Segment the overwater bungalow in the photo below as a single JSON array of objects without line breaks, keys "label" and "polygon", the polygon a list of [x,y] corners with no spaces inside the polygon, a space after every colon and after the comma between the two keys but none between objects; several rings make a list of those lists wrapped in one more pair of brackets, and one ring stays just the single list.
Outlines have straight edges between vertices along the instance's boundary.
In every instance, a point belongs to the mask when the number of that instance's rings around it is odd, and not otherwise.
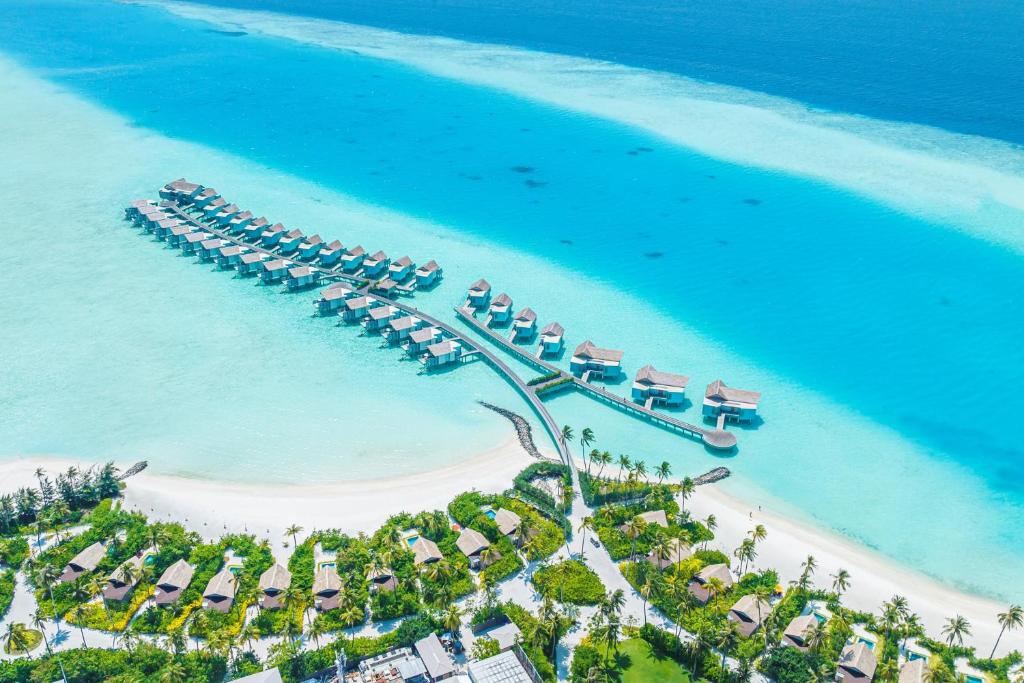
[{"label": "overwater bungalow", "polygon": [[865,643],[860,640],[843,648],[838,661],[835,679],[838,683],[867,683],[872,680],[877,666],[877,659],[871,648]]},{"label": "overwater bungalow", "polygon": [[[665,511],[660,509],[658,510],[647,511],[637,515],[646,525],[656,525],[667,529],[668,523]],[[619,526],[624,533],[628,527],[628,523]]]},{"label": "overwater bungalow", "polygon": [[384,329],[395,317],[401,313],[401,310],[394,306],[384,305],[369,310],[366,318],[362,320],[362,325],[367,332],[378,332]]},{"label": "overwater bungalow", "polygon": [[365,249],[361,246],[355,246],[346,253],[341,256],[341,261],[344,272],[353,273],[361,268],[364,262],[366,255]]},{"label": "overwater bungalow", "polygon": [[443,337],[442,331],[438,328],[432,327],[425,327],[410,332],[408,336],[408,342],[404,347],[410,356],[420,356],[431,345],[440,341]]},{"label": "overwater bungalow", "polygon": [[346,299],[342,308],[342,319],[348,323],[354,323],[369,314],[370,309],[381,306],[379,301],[373,298],[362,296]]},{"label": "overwater bungalow", "polygon": [[277,245],[284,236],[286,231],[284,226],[280,223],[276,223],[262,232],[260,236],[260,241],[261,245],[267,248],[271,248]]},{"label": "overwater bungalow", "polygon": [[414,554],[414,564],[418,566],[439,561],[444,558],[437,545],[432,541],[420,535],[412,544],[410,549]]},{"label": "overwater bungalow", "polygon": [[201,260],[206,261],[214,260],[219,254],[219,250],[223,247],[232,244],[229,241],[218,238],[211,238],[201,241],[196,252]]},{"label": "overwater bungalow", "polygon": [[156,553],[152,547],[137,553],[117,567],[108,577],[105,585],[101,593],[103,600],[109,602],[121,602],[126,599],[132,590],[142,578],[142,570],[147,558]]},{"label": "overwater bungalow", "polygon": [[367,580],[370,582],[369,589],[371,593],[378,592],[392,592],[399,586],[391,568],[373,568],[367,575]]},{"label": "overwater bungalow", "polygon": [[180,224],[170,228],[166,234],[166,240],[170,246],[179,247],[184,240],[184,236],[194,231],[196,229],[190,224]]},{"label": "overwater bungalow", "polygon": [[564,345],[564,329],[557,321],[549,324],[542,329],[540,334],[541,350],[541,355],[556,355],[562,352]]},{"label": "overwater bungalow", "polygon": [[457,363],[462,354],[462,346],[458,341],[452,340],[444,340],[428,346],[426,352],[421,358],[421,362],[429,369],[441,367]]},{"label": "overwater bungalow", "polygon": [[238,273],[243,276],[255,275],[259,273],[263,270],[263,263],[272,260],[270,256],[259,252],[243,253],[237,261],[236,268]]},{"label": "overwater bungalow", "polygon": [[158,239],[165,240],[169,237],[171,230],[182,226],[182,222],[178,219],[174,218],[163,218],[154,222],[154,234]]},{"label": "overwater bungalow", "polygon": [[339,240],[335,240],[330,243],[322,247],[319,252],[319,263],[321,266],[328,267],[332,266],[339,261],[344,252],[344,248],[342,244]]},{"label": "overwater bungalow", "polygon": [[371,287],[371,291],[376,294],[390,298],[394,298],[395,295],[398,288],[398,283],[393,280],[389,277],[384,277],[386,278],[373,283]]},{"label": "overwater bungalow", "polygon": [[184,253],[195,254],[201,248],[201,244],[213,237],[211,234],[200,231],[196,231],[185,234],[179,245]]},{"label": "overwater bungalow", "polygon": [[203,189],[201,185],[189,182],[184,178],[180,178],[168,183],[161,188],[159,192],[160,197],[164,199],[177,201],[184,200],[190,200]]},{"label": "overwater bungalow", "polygon": [[300,258],[310,260],[316,257],[321,248],[325,245],[319,234],[314,234],[303,241],[299,244],[298,249]]},{"label": "overwater bungalow", "polygon": [[795,617],[790,622],[782,634],[781,644],[791,646],[803,650],[808,650],[807,638],[820,622],[813,612]]},{"label": "overwater bungalow", "polygon": [[658,371],[652,364],[644,365],[637,373],[632,388],[632,400],[645,405],[649,408],[653,405],[662,405],[672,407],[677,407],[683,404],[686,387],[689,379],[687,376]]},{"label": "overwater bungalow", "polygon": [[517,533],[522,520],[518,514],[504,508],[500,508],[494,512],[493,520],[497,526],[501,534],[507,537],[512,537]]},{"label": "overwater bungalow", "polygon": [[289,269],[287,273],[286,285],[289,290],[297,290],[317,284],[319,282],[321,274],[319,270],[308,266],[296,266]]},{"label": "overwater bungalow", "polygon": [[225,226],[230,222],[232,218],[243,212],[236,204],[230,204],[223,207],[217,212],[212,217],[213,222],[220,226]]},{"label": "overwater bungalow", "polygon": [[688,585],[689,592],[702,604],[707,603],[711,596],[707,588],[708,582],[713,578],[717,578],[726,589],[732,586],[734,581],[727,565],[722,563],[709,565],[700,570],[693,578]]},{"label": "overwater bungalow", "polygon": [[250,211],[246,210],[239,213],[232,217],[227,223],[227,229],[232,233],[239,233],[243,232],[256,216]]},{"label": "overwater bungalow", "polygon": [[511,319],[513,302],[510,296],[506,293],[501,293],[490,302],[489,311],[490,323],[501,324],[507,323]]},{"label": "overwater bungalow", "polygon": [[918,658],[919,659],[906,660],[901,667],[899,671],[898,683],[924,683],[928,677],[928,668],[926,659]]},{"label": "overwater bungalow", "polygon": [[490,298],[491,286],[486,280],[481,278],[470,286],[468,292],[468,299],[469,305],[476,309],[480,309],[487,306]]},{"label": "overwater bungalow", "polygon": [[136,199],[129,203],[129,204],[124,210],[124,219],[135,222],[140,215],[140,209],[151,207],[156,208],[156,202],[149,199]]},{"label": "overwater bungalow", "polygon": [[223,613],[230,611],[236,594],[237,586],[237,579],[234,573],[228,568],[224,568],[210,579],[203,593],[202,608]]},{"label": "overwater bungalow", "polygon": [[425,324],[422,320],[415,316],[409,315],[400,316],[392,319],[382,333],[390,344],[397,344],[406,340],[412,332],[418,329]]},{"label": "overwater bungalow", "polygon": [[530,340],[536,333],[537,315],[531,308],[527,307],[517,313],[513,319],[513,324],[514,336],[516,340]]},{"label": "overwater bungalow", "polygon": [[335,312],[342,307],[347,299],[355,297],[356,293],[351,287],[344,283],[335,283],[326,289],[318,300],[313,303],[320,315],[326,315]]},{"label": "overwater bungalow", "polygon": [[363,259],[363,275],[368,278],[377,278],[387,271],[390,264],[390,260],[384,251],[379,251]]},{"label": "overwater bungalow", "polygon": [[339,598],[342,587],[342,582],[335,567],[331,565],[323,565],[317,571],[313,583],[312,590],[316,609],[320,611],[327,611],[335,609],[339,606]]},{"label": "overwater bungalow", "polygon": [[758,392],[736,389],[728,387],[719,379],[708,385],[704,399],[702,413],[706,418],[717,419],[720,415],[724,415],[727,421],[741,423],[750,423],[756,418],[758,405],[761,396]]},{"label": "overwater bungalow", "polygon": [[280,253],[285,254],[296,251],[305,238],[304,233],[298,229],[293,229],[282,236],[278,244]]},{"label": "overwater bungalow", "polygon": [[178,601],[182,593],[191,583],[194,573],[194,569],[185,559],[179,559],[165,570],[158,580],[154,592],[154,601],[160,606],[172,604]]},{"label": "overwater bungalow", "polygon": [[223,197],[218,197],[206,204],[201,210],[204,220],[210,220],[224,207],[229,205]]},{"label": "overwater bungalow", "polygon": [[274,565],[261,574],[258,585],[261,593],[258,599],[259,606],[264,609],[274,610],[282,607],[282,594],[291,586],[292,576],[289,570],[278,563]]},{"label": "overwater bungalow", "polygon": [[241,257],[247,254],[253,254],[251,248],[236,245],[228,242],[226,245],[221,247],[216,253],[218,267],[225,269],[236,267],[241,263]]},{"label": "overwater bungalow", "polygon": [[467,527],[462,529],[458,538],[456,544],[460,551],[468,558],[471,568],[476,569],[481,568],[481,553],[491,546],[489,542],[480,532]]},{"label": "overwater bungalow", "polygon": [[145,229],[151,232],[154,230],[157,221],[167,218],[173,217],[174,214],[165,208],[154,205],[147,205],[137,209],[133,220],[136,224],[145,227]]},{"label": "overwater bungalow", "polygon": [[391,262],[388,268],[390,278],[397,282],[403,282],[410,277],[415,267],[415,265],[409,256],[403,256]]},{"label": "overwater bungalow", "polygon": [[74,581],[82,575],[94,571],[102,559],[106,556],[107,550],[106,546],[100,542],[96,542],[84,549],[68,562],[59,578],[59,583],[69,583]]},{"label": "overwater bungalow", "polygon": [[242,235],[246,240],[253,241],[257,240],[269,226],[269,220],[265,217],[259,217],[249,222],[242,231]]},{"label": "overwater bungalow", "polygon": [[279,282],[283,280],[287,277],[289,269],[294,265],[292,262],[282,259],[274,259],[261,262],[261,269],[259,272],[260,278],[263,283],[268,283]]},{"label": "overwater bungalow", "polygon": [[443,271],[438,264],[433,259],[415,269],[416,285],[420,288],[427,288],[433,286],[442,276]]},{"label": "overwater bungalow", "polygon": [[661,555],[656,549],[652,549],[647,556],[647,561],[658,569],[663,570],[676,565],[692,556],[692,548],[679,538],[672,538],[668,543],[668,555]]},{"label": "overwater bungalow", "polygon": [[570,371],[578,377],[604,379],[618,379],[622,374],[621,362],[624,352],[617,350],[600,348],[593,344],[590,340],[586,340],[576,348],[570,362]]},{"label": "overwater bungalow", "polygon": [[192,201],[194,208],[201,209],[220,196],[218,192],[213,188],[205,188],[195,195]]},{"label": "overwater bungalow", "polygon": [[730,609],[727,618],[737,624],[739,632],[746,637],[751,636],[762,624],[772,611],[769,603],[753,594],[748,594],[739,598]]}]

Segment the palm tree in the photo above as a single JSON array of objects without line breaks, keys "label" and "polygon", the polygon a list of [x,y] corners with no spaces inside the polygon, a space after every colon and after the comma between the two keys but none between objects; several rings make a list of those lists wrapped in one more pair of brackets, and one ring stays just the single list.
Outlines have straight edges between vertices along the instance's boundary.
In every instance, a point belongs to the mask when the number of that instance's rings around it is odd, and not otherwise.
[{"label": "palm tree", "polygon": [[831,576],[833,579],[832,588],[838,598],[850,587],[850,574],[844,569],[840,568],[837,573]]},{"label": "palm tree", "polygon": [[648,572],[645,580],[638,591],[643,599],[643,622],[646,627],[647,621],[647,603],[657,586],[656,581],[657,574],[654,572]]},{"label": "palm tree", "polygon": [[[712,535],[717,528],[717,519],[714,514],[709,514],[705,520],[704,525]],[[709,542],[705,539],[702,544],[702,548],[706,550],[707,542]],[[683,500],[685,501],[685,497]]]},{"label": "palm tree", "polygon": [[725,592],[726,588],[721,579],[717,577],[712,577],[705,583],[705,588],[714,601],[716,609],[719,605],[719,597]]},{"label": "palm tree", "polygon": [[812,555],[808,555],[805,561],[801,565],[802,570],[799,578],[796,583],[797,587],[802,591],[806,591],[810,586],[810,578],[817,567],[816,559]]},{"label": "palm tree", "polygon": [[641,460],[636,462],[633,467],[633,472],[638,480],[642,476],[646,482],[647,480],[647,467],[644,461]]},{"label": "palm tree", "polygon": [[441,624],[446,630],[456,636],[461,629],[463,614],[457,604],[452,603],[448,605],[441,618]]},{"label": "palm tree", "polygon": [[926,667],[924,675],[924,683],[957,683],[957,677],[951,670],[946,662],[940,658],[933,658],[928,667]]},{"label": "palm tree", "polygon": [[754,529],[748,532],[753,542],[756,543],[760,542],[766,539],[767,535],[766,528],[761,524],[757,524]]},{"label": "palm tree", "polygon": [[627,536],[631,539],[631,546],[630,559],[635,561],[635,552],[636,540],[644,531],[646,527],[646,522],[641,516],[637,515],[632,518],[627,524],[625,532]]},{"label": "palm tree", "polygon": [[971,635],[970,625],[967,619],[958,614],[953,618],[947,619],[941,633],[946,637],[947,646],[952,647],[954,640],[958,645],[963,646],[963,637]]},{"label": "palm tree", "polygon": [[654,473],[658,478],[658,484],[660,485],[664,479],[671,475],[671,465],[666,461],[663,462],[655,466]]},{"label": "palm tree", "polygon": [[602,475],[604,468],[613,461],[613,457],[609,451],[603,451],[598,453],[596,457],[597,462],[602,466],[596,476],[599,480]]},{"label": "palm tree", "polygon": [[568,449],[568,442],[572,440],[574,436],[574,432],[570,425],[564,425],[561,430],[560,436],[564,448]]},{"label": "palm tree", "polygon": [[59,623],[59,619],[53,597],[53,588],[59,576],[59,571],[51,564],[36,565],[29,575],[33,583],[38,587],[45,588],[50,599],[52,609],[54,613],[54,619],[55,623]]},{"label": "palm tree", "polygon": [[592,531],[595,529],[594,524],[594,519],[590,516],[584,516],[577,530],[581,535],[581,548],[580,555],[583,556],[584,547],[586,538],[586,533],[588,530]]},{"label": "palm tree", "polygon": [[682,479],[680,483],[679,497],[680,499],[680,511],[684,513],[686,500],[695,492],[695,484],[691,477],[687,476]]},{"label": "palm tree", "polygon": [[629,456],[624,454],[619,454],[617,462],[620,468],[615,481],[619,484],[623,471],[631,471],[632,467],[632,462]]},{"label": "palm tree", "polygon": [[1024,626],[1024,609],[1019,605],[1011,605],[1006,611],[997,615],[998,622],[1001,627],[995,643],[992,649],[989,659],[993,659],[996,650],[1004,632],[1008,630],[1014,630]]},{"label": "palm tree", "polygon": [[77,603],[73,609],[75,620],[78,624],[82,640],[83,647],[87,647],[82,620],[87,608],[87,602],[92,599],[92,595],[83,585],[76,585],[72,591],[72,599]]},{"label": "palm tree", "polygon": [[734,556],[740,561],[740,575],[743,575],[748,562],[752,562],[756,557],[756,551],[754,541],[751,539],[745,538],[734,552]]},{"label": "palm tree", "polygon": [[184,683],[189,679],[189,674],[183,665],[171,659],[160,671],[158,675],[160,683]]},{"label": "palm tree", "polygon": [[828,628],[825,622],[815,621],[805,638],[805,644],[811,652],[817,653],[826,641],[828,634]]},{"label": "palm tree", "polygon": [[736,644],[739,638],[738,626],[733,620],[726,620],[717,634],[715,645],[721,653],[721,661],[720,666],[723,676],[728,674],[728,669],[726,663],[727,652]]},{"label": "palm tree", "polygon": [[325,622],[318,620],[311,624],[307,632],[309,637],[312,638],[318,650],[320,647],[320,637],[326,635],[327,629]]},{"label": "palm tree", "polygon": [[298,545],[297,540],[297,535],[303,531],[303,529],[300,525],[296,524],[292,524],[285,529],[285,534],[291,536],[293,541],[293,548],[297,548]]},{"label": "palm tree", "polygon": [[[596,438],[593,431],[589,427],[582,429],[579,440],[582,452],[586,453],[588,447],[595,442]],[[586,472],[589,476],[590,470],[590,466],[585,460]],[[591,463],[593,460],[593,454],[591,454]]]},{"label": "palm tree", "polygon": [[29,634],[29,630],[23,623],[17,622],[12,622],[8,624],[7,629],[3,636],[6,650],[11,654],[20,653],[24,653],[31,659],[28,649],[32,642]]}]

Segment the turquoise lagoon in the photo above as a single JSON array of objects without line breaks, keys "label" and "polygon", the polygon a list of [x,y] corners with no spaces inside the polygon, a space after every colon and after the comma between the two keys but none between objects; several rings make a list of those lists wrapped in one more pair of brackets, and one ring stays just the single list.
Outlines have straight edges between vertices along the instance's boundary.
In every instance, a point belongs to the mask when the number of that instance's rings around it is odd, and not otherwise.
[{"label": "turquoise lagoon", "polygon": [[[726,463],[736,475],[725,487],[744,499],[828,527],[946,582],[987,595],[1019,599],[1024,553],[1021,423],[999,415],[999,391],[1024,382],[1020,251],[974,237],[966,230],[825,183],[712,159],[625,125],[425,73],[398,63],[178,18],[159,8],[110,3],[83,5],[72,3],[10,3],[0,24],[2,81],[12,95],[0,103],[0,135],[9,142],[0,179],[5,235],[23,245],[0,253],[6,288],[0,300],[0,439],[5,453],[148,461],[159,472],[250,481],[301,482],[397,476],[457,462],[509,438],[509,424],[476,404],[480,398],[527,412],[514,392],[480,363],[428,377],[375,339],[311,316],[313,293],[289,294],[213,271],[134,233],[119,220],[120,206],[179,175],[215,186],[237,203],[287,225],[444,266],[445,282],[414,303],[447,317],[470,281],[483,276],[547,320],[564,324],[569,346],[586,339],[625,350],[628,373],[645,363],[690,375],[692,399],[713,379],[764,392],[763,425],[739,431],[739,452],[725,458],[572,394],[548,401],[558,422],[595,428],[599,447],[671,465],[678,476]],[[697,421],[700,400],[680,415]]]}]

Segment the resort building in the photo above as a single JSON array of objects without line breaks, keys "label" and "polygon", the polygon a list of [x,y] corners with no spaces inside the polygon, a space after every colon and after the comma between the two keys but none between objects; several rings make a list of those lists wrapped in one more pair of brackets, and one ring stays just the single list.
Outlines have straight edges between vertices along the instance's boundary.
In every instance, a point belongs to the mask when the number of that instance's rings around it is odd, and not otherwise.
[{"label": "resort building", "polygon": [[393,592],[398,586],[397,579],[390,568],[377,568],[371,570],[367,575],[367,579],[370,583],[369,589],[371,593],[378,592]]},{"label": "resort building", "polygon": [[267,248],[272,248],[278,244],[284,236],[286,232],[285,227],[280,223],[276,223],[261,233],[260,240],[261,244]]},{"label": "resort building", "polygon": [[82,575],[94,571],[105,556],[107,552],[106,546],[100,542],[96,542],[84,549],[68,562],[63,571],[59,579],[60,583],[69,583],[74,581]]},{"label": "resort building", "polygon": [[366,256],[365,249],[361,246],[355,246],[340,258],[343,267],[343,271],[351,273],[357,271],[362,266]]},{"label": "resort building", "polygon": [[444,558],[436,543],[424,537],[420,536],[411,544],[410,549],[414,554],[414,564],[417,566],[439,561]]},{"label": "resort building", "polygon": [[288,254],[297,250],[299,246],[303,241],[305,237],[301,230],[295,229],[284,234],[281,238],[278,244],[280,254]]},{"label": "resort building", "polygon": [[467,673],[471,683],[540,683],[541,679],[535,668],[518,646],[489,658],[471,662],[467,666]]},{"label": "resort building", "polygon": [[220,197],[219,193],[213,188],[205,188],[193,197],[192,203],[194,207],[198,209],[201,209],[219,197]]},{"label": "resort building", "polygon": [[346,300],[342,309],[342,318],[345,322],[354,323],[367,315],[370,309],[382,305],[377,300],[364,296],[351,298]]},{"label": "resort building", "polygon": [[335,283],[327,288],[319,299],[314,303],[319,314],[324,315],[335,312],[343,306],[345,301],[356,296],[356,292],[345,283]]},{"label": "resort building", "polygon": [[214,223],[215,223],[219,226],[226,226],[234,216],[235,216],[243,211],[236,204],[230,204],[221,208],[212,217]]},{"label": "resort building", "polygon": [[244,228],[242,232],[244,238],[251,241],[259,239],[270,223],[266,217],[259,217],[249,222]]},{"label": "resort building", "polygon": [[585,381],[592,377],[599,379],[618,379],[622,374],[621,362],[623,355],[623,351],[601,348],[596,346],[590,340],[586,340],[576,348],[570,362],[570,370],[576,377],[582,377]]},{"label": "resort building", "polygon": [[379,251],[367,257],[363,261],[363,275],[368,278],[375,278],[380,276],[386,272],[389,266],[390,260],[384,251]]},{"label": "resort building", "polygon": [[658,569],[663,570],[676,565],[692,556],[692,549],[684,542],[678,538],[674,538],[668,541],[668,551],[667,555],[661,554],[656,548],[651,550],[647,556],[647,561]]},{"label": "resort building", "polygon": [[279,259],[275,259],[262,262],[262,268],[260,272],[260,277],[262,282],[267,283],[280,282],[287,276],[289,268],[293,266],[292,262]]},{"label": "resort building", "polygon": [[154,234],[158,239],[165,240],[169,237],[171,230],[177,227],[181,226],[181,221],[175,218],[166,218],[155,221]]},{"label": "resort building", "polygon": [[480,532],[470,528],[463,528],[456,542],[456,544],[460,551],[469,559],[470,567],[474,569],[481,569],[481,553],[491,546],[489,542]]},{"label": "resort building", "polygon": [[503,324],[509,322],[512,314],[511,311],[513,303],[511,297],[506,293],[502,293],[495,297],[489,306],[489,318],[491,323],[498,324]]},{"label": "resort building", "polygon": [[420,328],[425,324],[422,320],[415,316],[409,315],[393,318],[384,330],[384,334],[388,342],[392,344],[397,344],[406,340],[412,332]]},{"label": "resort building", "polygon": [[201,242],[197,251],[200,260],[207,261],[214,260],[218,255],[221,248],[232,244],[229,241],[218,238],[211,238]]},{"label": "resort building", "polygon": [[[637,515],[646,524],[650,525],[652,524],[667,528],[668,524],[667,517],[665,511],[659,509],[644,512]],[[623,529],[628,525],[621,525],[619,529]]]},{"label": "resort building", "polygon": [[908,660],[904,662],[899,671],[898,683],[925,683],[928,668],[926,659],[919,658]]},{"label": "resort building", "polygon": [[282,605],[282,595],[291,586],[292,576],[289,570],[277,562],[260,576],[258,587],[261,593],[258,599],[259,606],[264,609],[279,609]]},{"label": "resort building", "polygon": [[720,415],[724,415],[726,420],[731,422],[746,423],[752,422],[756,416],[760,393],[751,391],[730,388],[726,386],[722,380],[717,380],[708,385],[703,404],[703,415],[707,418],[717,419]]},{"label": "resort building", "polygon": [[521,523],[521,517],[517,514],[504,508],[499,508],[494,514],[493,519],[501,534],[507,537],[510,537],[516,534]]},{"label": "resort building", "polygon": [[415,270],[416,284],[418,288],[427,288],[432,286],[442,277],[442,270],[434,260],[430,260],[425,264],[419,267]]},{"label": "resort building", "polygon": [[158,580],[154,592],[154,602],[160,606],[174,604],[180,598],[182,593],[191,583],[194,573],[194,569],[185,559],[179,559],[165,570]]},{"label": "resort building", "polygon": [[205,205],[201,210],[203,220],[210,220],[228,204],[222,197],[218,197]]},{"label": "resort building", "polygon": [[418,357],[423,353],[432,345],[440,341],[443,337],[442,332],[439,328],[431,327],[425,327],[410,332],[408,336],[409,341],[404,347],[409,355]]},{"label": "resort building", "polygon": [[255,275],[259,273],[263,270],[263,264],[272,260],[271,256],[261,253],[245,253],[240,256],[237,262],[236,267],[237,272],[243,276]]},{"label": "resort building", "polygon": [[462,352],[462,347],[460,343],[454,340],[444,340],[428,346],[426,352],[421,358],[426,367],[430,369],[446,366],[458,362]]},{"label": "resort building", "polygon": [[798,616],[793,619],[786,628],[781,639],[782,644],[794,647],[805,651],[808,647],[807,640],[811,632],[821,623],[817,617],[812,613]]},{"label": "resort building", "polygon": [[728,613],[727,618],[736,623],[741,634],[748,637],[758,629],[771,612],[771,607],[769,603],[753,594],[747,594],[738,599]]},{"label": "resort building", "polygon": [[286,285],[289,290],[297,290],[317,284],[320,278],[320,271],[314,268],[307,266],[297,266],[288,269],[287,274]]},{"label": "resort building", "polygon": [[409,256],[404,256],[390,263],[388,270],[390,278],[397,282],[404,282],[412,273],[414,268],[414,264]]},{"label": "resort building", "polygon": [[164,235],[169,245],[173,247],[179,247],[185,236],[194,230],[193,226],[189,224],[179,224],[170,228]]},{"label": "resort building", "polygon": [[386,277],[373,283],[370,289],[375,293],[391,298],[392,299],[399,284],[389,277]]},{"label": "resort building", "polygon": [[322,565],[316,573],[313,584],[312,589],[316,609],[320,611],[329,611],[338,607],[342,584],[336,569],[333,565]]},{"label": "resort building", "polygon": [[651,364],[643,366],[637,373],[632,388],[632,400],[643,404],[649,408],[653,405],[662,405],[672,407],[677,407],[683,405],[685,390],[689,380],[687,376],[658,371]]},{"label": "resort building", "polygon": [[542,329],[540,334],[541,350],[541,354],[549,356],[561,353],[564,347],[564,329],[557,321],[549,324]]},{"label": "resort building", "polygon": [[101,594],[104,601],[111,602],[122,602],[142,578],[142,570],[145,563],[155,552],[152,547],[137,553],[117,567],[108,577]]},{"label": "resort building", "polygon": [[728,565],[721,563],[706,566],[697,573],[688,585],[689,592],[702,604],[707,603],[711,596],[707,586],[709,581],[713,579],[718,579],[726,590],[734,584]]},{"label": "resort building", "polygon": [[490,298],[491,286],[485,279],[480,279],[471,285],[468,291],[468,304],[474,308],[479,309],[487,306]]},{"label": "resort building", "polygon": [[431,634],[415,643],[413,647],[425,666],[429,681],[438,681],[453,677],[456,672],[455,664],[435,633]]},{"label": "resort building", "polygon": [[319,254],[319,263],[321,266],[328,267],[332,266],[339,261],[344,252],[344,248],[342,244],[339,240],[335,240],[320,249]]},{"label": "resort building", "polygon": [[382,305],[368,311],[368,316],[362,321],[362,325],[367,332],[379,332],[389,325],[394,318],[401,313],[401,309],[390,305]]},{"label": "resort building", "polygon": [[320,250],[324,245],[323,239],[321,238],[319,234],[315,234],[299,244],[298,249],[300,258],[307,259],[311,259],[315,258]]},{"label": "resort building", "polygon": [[278,668],[274,667],[260,672],[239,678],[233,679],[233,683],[284,683]]},{"label": "resort building", "polygon": [[159,194],[161,198],[170,200],[179,201],[191,200],[191,198],[202,190],[202,186],[198,184],[188,182],[184,177],[166,184],[160,189]]},{"label": "resort building", "polygon": [[225,269],[237,267],[241,262],[241,256],[252,253],[251,248],[234,245],[229,243],[229,244],[220,248],[217,253],[217,263],[219,268]]},{"label": "resort building", "polygon": [[536,334],[537,316],[535,312],[530,308],[526,307],[516,314],[513,320],[513,324],[514,336],[516,340],[529,340]]},{"label": "resort building", "polygon": [[195,254],[200,248],[201,243],[214,237],[210,234],[202,231],[191,232],[186,234],[180,244],[183,253],[188,253]]},{"label": "resort building", "polygon": [[203,609],[212,610],[226,614],[232,607],[237,588],[237,580],[235,575],[229,568],[225,567],[210,579],[204,591],[202,605]]},{"label": "resort building", "polygon": [[839,659],[835,679],[838,683],[867,683],[872,680],[877,666],[877,659],[872,649],[864,642],[858,641],[843,648]]},{"label": "resort building", "polygon": [[255,217],[251,211],[246,210],[239,213],[234,216],[228,221],[227,226],[228,231],[232,233],[241,233],[252,221]]},{"label": "resort building", "polygon": [[512,649],[521,641],[522,635],[521,631],[517,625],[513,622],[509,622],[496,627],[482,633],[477,637],[484,637],[489,638],[497,643],[500,652],[504,652]]},{"label": "resort building", "polygon": [[[410,648],[399,648],[361,661],[358,665],[358,675],[354,683],[382,683],[386,681],[390,683],[428,683],[427,672],[423,662]],[[343,679],[339,676],[338,683]],[[346,683],[351,679],[345,678]]]}]

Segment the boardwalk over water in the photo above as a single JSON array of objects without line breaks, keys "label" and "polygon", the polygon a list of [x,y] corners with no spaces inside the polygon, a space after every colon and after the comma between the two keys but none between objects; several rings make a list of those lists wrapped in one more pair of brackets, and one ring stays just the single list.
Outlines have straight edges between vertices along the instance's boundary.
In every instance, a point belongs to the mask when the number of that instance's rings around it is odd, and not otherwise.
[{"label": "boardwalk over water", "polygon": [[[735,447],[737,441],[735,435],[723,429],[710,429],[691,424],[635,403],[625,398],[609,392],[603,388],[575,377],[572,384],[587,396],[606,403],[633,416],[652,422],[663,428],[680,432],[689,437],[699,440],[711,448],[718,450],[727,450]],[[465,307],[455,307],[455,313],[478,332],[484,335],[529,365],[543,372],[569,375],[564,370],[532,354],[526,349],[518,346],[477,319],[473,310]]]}]

